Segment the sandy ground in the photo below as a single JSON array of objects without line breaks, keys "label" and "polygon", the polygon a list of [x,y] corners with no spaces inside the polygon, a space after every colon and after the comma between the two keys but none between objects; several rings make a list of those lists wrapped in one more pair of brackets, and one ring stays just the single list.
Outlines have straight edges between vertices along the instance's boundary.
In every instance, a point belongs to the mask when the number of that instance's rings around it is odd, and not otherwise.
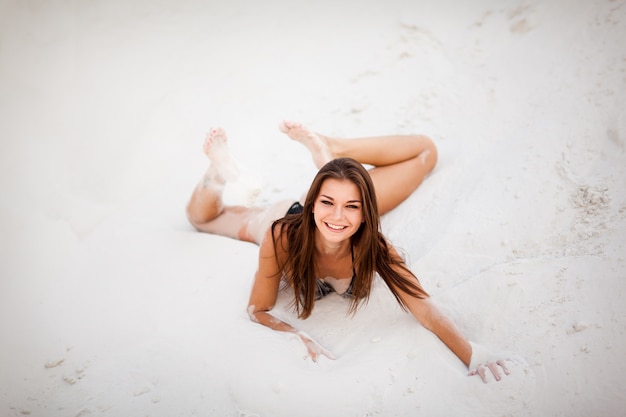
[{"label": "sandy ground", "polygon": [[[626,2],[605,0],[453,1],[158,1],[60,1],[0,1],[0,334],[0,413],[9,416],[415,416],[620,416],[626,405],[626,261]],[[315,172],[307,152],[276,130],[282,118],[298,120],[325,134],[347,136],[418,132],[432,136],[439,148],[439,165],[413,196],[383,219],[384,232],[403,252],[426,288],[472,340],[509,358],[513,373],[502,382],[485,384],[466,375],[466,369],[438,340],[397,307],[387,290],[378,283],[370,303],[353,318],[346,316],[346,300],[332,295],[319,302],[311,319],[296,321],[284,294],[276,313],[311,334],[339,358],[311,363],[296,340],[249,322],[245,309],[257,254],[257,246],[193,231],[183,214],[186,201],[208,163],[201,150],[204,134],[211,126],[223,126],[245,175],[227,193],[228,202],[259,204],[301,196]]]}]

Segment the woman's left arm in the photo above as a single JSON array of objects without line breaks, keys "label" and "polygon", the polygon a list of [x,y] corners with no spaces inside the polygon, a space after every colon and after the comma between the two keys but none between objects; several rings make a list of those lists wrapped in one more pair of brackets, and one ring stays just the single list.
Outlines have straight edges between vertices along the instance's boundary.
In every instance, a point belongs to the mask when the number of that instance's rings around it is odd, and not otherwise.
[{"label": "woman's left arm", "polygon": [[[469,369],[469,375],[479,375],[483,381],[487,382],[486,369],[489,369],[497,381],[501,380],[501,375],[498,367],[499,365],[507,376],[509,372],[503,360],[489,357],[489,355],[481,354],[474,344],[467,340],[462,334],[458,328],[444,313],[439,310],[433,301],[429,298],[420,299],[402,291],[398,290],[400,296],[409,310],[421,324],[425,328],[433,332]],[[406,271],[397,271],[404,275],[407,279],[416,280],[412,275],[407,276]]]},{"label": "woman's left arm", "polygon": [[446,315],[442,313],[432,301],[428,298],[424,299],[420,299],[407,294],[402,294],[402,297],[409,310],[416,318],[422,326],[431,331],[467,366],[470,366],[472,351],[472,347],[470,343],[461,333],[457,327]]},{"label": "woman's left arm", "polygon": [[506,376],[510,374],[503,359],[493,357],[487,352],[480,352],[481,349],[474,344],[468,341],[461,333],[455,324],[444,314],[435,305],[429,298],[421,299],[403,293],[402,297],[410,311],[425,328],[431,331],[468,367],[470,376],[479,375],[484,382],[487,382],[487,368],[491,372],[496,381],[500,381],[502,377],[498,367],[500,367]]}]

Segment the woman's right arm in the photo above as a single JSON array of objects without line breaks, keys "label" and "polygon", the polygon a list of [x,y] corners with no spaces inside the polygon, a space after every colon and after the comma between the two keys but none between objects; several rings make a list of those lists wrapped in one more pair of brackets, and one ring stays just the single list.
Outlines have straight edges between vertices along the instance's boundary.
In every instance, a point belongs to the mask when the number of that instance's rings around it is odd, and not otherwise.
[{"label": "woman's right arm", "polygon": [[[276,303],[282,274],[277,260],[287,255],[282,251],[280,243],[275,249],[271,227],[266,234],[260,246],[258,267],[255,277],[248,305],[248,313],[251,320],[277,331],[288,332],[297,335],[306,346],[309,355],[315,362],[321,353],[331,359],[336,359],[333,355],[303,332],[299,331],[289,324],[273,316],[270,312]],[[279,236],[280,230],[277,226],[275,233]],[[276,253],[277,248],[280,252]]]}]

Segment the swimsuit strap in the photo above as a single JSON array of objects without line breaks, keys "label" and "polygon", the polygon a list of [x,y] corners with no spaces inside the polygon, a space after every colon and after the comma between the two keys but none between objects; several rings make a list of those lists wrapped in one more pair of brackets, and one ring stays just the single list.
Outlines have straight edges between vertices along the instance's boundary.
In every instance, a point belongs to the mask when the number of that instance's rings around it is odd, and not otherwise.
[{"label": "swimsuit strap", "polygon": [[356,273],[354,266],[354,256],[353,245],[351,245],[351,255],[353,267],[353,275],[351,279],[351,281],[347,289],[342,295],[342,297],[347,298],[349,298],[353,296],[353,284]]},{"label": "swimsuit strap", "polygon": [[318,279],[316,279],[316,296],[315,300],[318,300],[324,297],[334,291],[333,287],[331,286],[327,283]]},{"label": "swimsuit strap", "polygon": [[291,205],[286,214],[286,215],[297,214],[301,214],[303,211],[303,207],[300,203],[299,200]]},{"label": "swimsuit strap", "polygon": [[[335,291],[333,287],[328,283],[318,279],[316,281],[316,301]],[[356,272],[354,266],[354,257],[353,246],[351,246],[351,256],[353,264],[353,275],[349,285],[345,292],[341,294],[341,297],[346,298],[353,298],[353,281],[356,275]]]}]

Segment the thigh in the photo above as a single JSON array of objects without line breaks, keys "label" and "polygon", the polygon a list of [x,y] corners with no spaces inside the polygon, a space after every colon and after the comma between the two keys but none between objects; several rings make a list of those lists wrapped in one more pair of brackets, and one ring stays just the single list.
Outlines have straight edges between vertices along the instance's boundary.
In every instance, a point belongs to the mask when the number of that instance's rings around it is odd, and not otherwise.
[{"label": "thigh", "polygon": [[375,188],[380,216],[390,211],[401,203],[416,190],[426,176],[433,169],[432,165],[425,163],[418,157],[391,165],[373,168],[369,171]]},{"label": "thigh", "polygon": [[265,208],[262,210],[256,213],[248,219],[244,231],[246,239],[240,239],[255,243],[260,245],[268,230],[274,221],[285,216],[288,210],[294,202],[296,200],[283,200]]},{"label": "thigh", "polygon": [[248,240],[242,237],[242,228],[245,228],[250,219],[255,217],[262,209],[257,207],[233,206],[224,206],[218,216],[208,221],[201,223],[196,223],[195,226],[199,231],[241,240]]},{"label": "thigh", "polygon": [[266,231],[271,225],[273,221],[285,215],[289,207],[294,202],[290,200],[286,200],[266,207],[225,206],[220,215],[208,222],[196,225],[196,228],[200,231],[223,236],[239,240],[260,244]]}]

